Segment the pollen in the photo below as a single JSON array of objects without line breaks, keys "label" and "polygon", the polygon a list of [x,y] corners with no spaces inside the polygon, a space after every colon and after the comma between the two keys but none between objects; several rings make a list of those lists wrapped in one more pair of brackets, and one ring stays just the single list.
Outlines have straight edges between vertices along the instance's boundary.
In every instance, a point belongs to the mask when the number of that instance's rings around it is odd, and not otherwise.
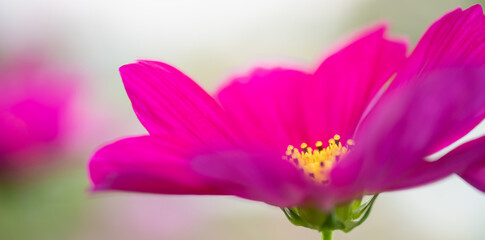
[{"label": "pollen", "polygon": [[315,150],[306,143],[302,143],[299,149],[291,145],[288,146],[285,155],[283,159],[290,161],[309,178],[319,183],[323,184],[328,183],[329,177],[329,173],[332,168],[355,144],[352,139],[347,140],[346,144],[342,146],[341,138],[339,135],[335,135],[334,137],[328,140],[328,146],[324,147],[322,141],[317,141],[315,144]]}]

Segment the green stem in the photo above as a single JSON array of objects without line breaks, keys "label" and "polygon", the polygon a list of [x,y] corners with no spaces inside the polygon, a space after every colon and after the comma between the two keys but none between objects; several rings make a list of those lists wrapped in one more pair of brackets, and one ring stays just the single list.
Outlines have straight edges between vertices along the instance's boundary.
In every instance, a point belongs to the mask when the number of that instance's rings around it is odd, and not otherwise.
[{"label": "green stem", "polygon": [[322,240],[332,240],[332,231],[325,231],[321,232],[322,234]]}]

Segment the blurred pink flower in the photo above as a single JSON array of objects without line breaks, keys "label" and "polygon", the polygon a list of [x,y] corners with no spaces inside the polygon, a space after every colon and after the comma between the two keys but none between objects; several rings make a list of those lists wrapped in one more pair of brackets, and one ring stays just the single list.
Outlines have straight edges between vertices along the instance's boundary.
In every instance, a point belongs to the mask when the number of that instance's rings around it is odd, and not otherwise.
[{"label": "blurred pink flower", "polygon": [[49,154],[56,151],[66,134],[64,125],[67,120],[67,109],[73,94],[73,86],[69,81],[74,77],[67,74],[62,70],[47,65],[41,58],[21,56],[10,60],[5,59],[0,66],[0,133],[0,170],[18,170],[35,165],[51,157]]},{"label": "blurred pink flower", "polygon": [[[89,170],[94,190],[118,190],[173,194],[200,194],[233,195],[281,207],[304,206],[316,206],[327,210],[337,205],[359,198],[363,195],[414,187],[435,181],[454,173],[459,174],[478,189],[485,191],[485,136],[469,142],[448,153],[437,161],[427,161],[426,157],[452,143],[466,134],[485,117],[485,19],[481,7],[477,5],[464,11],[457,9],[438,20],[427,30],[410,56],[406,57],[406,43],[385,37],[385,26],[380,26],[359,36],[352,42],[325,59],[313,74],[293,69],[256,69],[246,76],[237,77],[219,91],[214,99],[183,73],[165,63],[143,60],[120,68],[122,78],[136,114],[151,135],[127,138],[105,146],[96,152],[90,161]],[[330,139],[327,149],[320,141]],[[306,143],[317,143],[313,151]]]}]

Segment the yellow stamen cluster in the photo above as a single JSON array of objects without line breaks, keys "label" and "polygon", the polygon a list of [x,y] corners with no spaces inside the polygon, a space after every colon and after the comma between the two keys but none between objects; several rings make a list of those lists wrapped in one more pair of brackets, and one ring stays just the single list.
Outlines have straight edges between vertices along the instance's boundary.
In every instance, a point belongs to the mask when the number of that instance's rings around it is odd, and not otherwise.
[{"label": "yellow stamen cluster", "polygon": [[292,162],[297,168],[302,170],[306,175],[315,181],[320,183],[324,183],[328,182],[328,175],[334,164],[350,150],[355,142],[351,139],[348,140],[345,146],[342,146],[341,140],[339,135],[335,135],[334,137],[328,140],[328,146],[324,148],[321,141],[315,142],[315,149],[313,149],[305,143],[301,143],[301,149],[296,148],[290,144],[286,150],[286,154],[283,158]]}]

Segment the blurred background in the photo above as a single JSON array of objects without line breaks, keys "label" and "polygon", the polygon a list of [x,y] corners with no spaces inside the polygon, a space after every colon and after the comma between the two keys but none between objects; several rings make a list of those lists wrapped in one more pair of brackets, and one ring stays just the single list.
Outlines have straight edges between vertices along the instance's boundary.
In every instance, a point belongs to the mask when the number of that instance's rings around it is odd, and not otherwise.
[{"label": "blurred background", "polygon": [[[52,115],[38,114],[32,117],[42,120],[42,132],[27,139],[41,139],[42,146],[29,147],[27,156],[19,153],[27,144],[21,141],[0,151],[9,158],[0,174],[5,171],[0,188],[0,239],[16,240],[33,239],[91,239],[131,239],[150,240],[173,239],[279,239],[320,239],[317,232],[293,226],[287,221],[280,209],[263,204],[230,197],[212,197],[172,196],[126,193],[88,194],[87,160],[97,147],[120,137],[146,133],[132,110],[118,74],[118,67],[140,58],[161,60],[176,66],[194,79],[207,91],[213,92],[227,76],[260,63],[292,62],[311,69],[322,59],[324,52],[360,28],[381,21],[390,22],[392,35],[407,36],[413,46],[432,21],[459,6],[467,7],[484,1],[449,0],[407,1],[381,0],[348,0],[344,1],[316,0],[244,0],[138,0],[72,1],[58,0],[0,0],[0,69],[5,69],[0,76],[6,79],[28,79],[23,81],[0,83],[0,94],[13,103],[3,108],[14,109],[38,103],[50,111]],[[443,181],[413,190],[381,194],[369,219],[349,234],[336,233],[334,239],[437,239],[485,239],[485,195],[474,189],[457,177],[453,176]],[[23,69],[36,70],[24,77]],[[10,128],[0,125],[3,135]],[[30,159],[18,165],[18,159]]]}]

